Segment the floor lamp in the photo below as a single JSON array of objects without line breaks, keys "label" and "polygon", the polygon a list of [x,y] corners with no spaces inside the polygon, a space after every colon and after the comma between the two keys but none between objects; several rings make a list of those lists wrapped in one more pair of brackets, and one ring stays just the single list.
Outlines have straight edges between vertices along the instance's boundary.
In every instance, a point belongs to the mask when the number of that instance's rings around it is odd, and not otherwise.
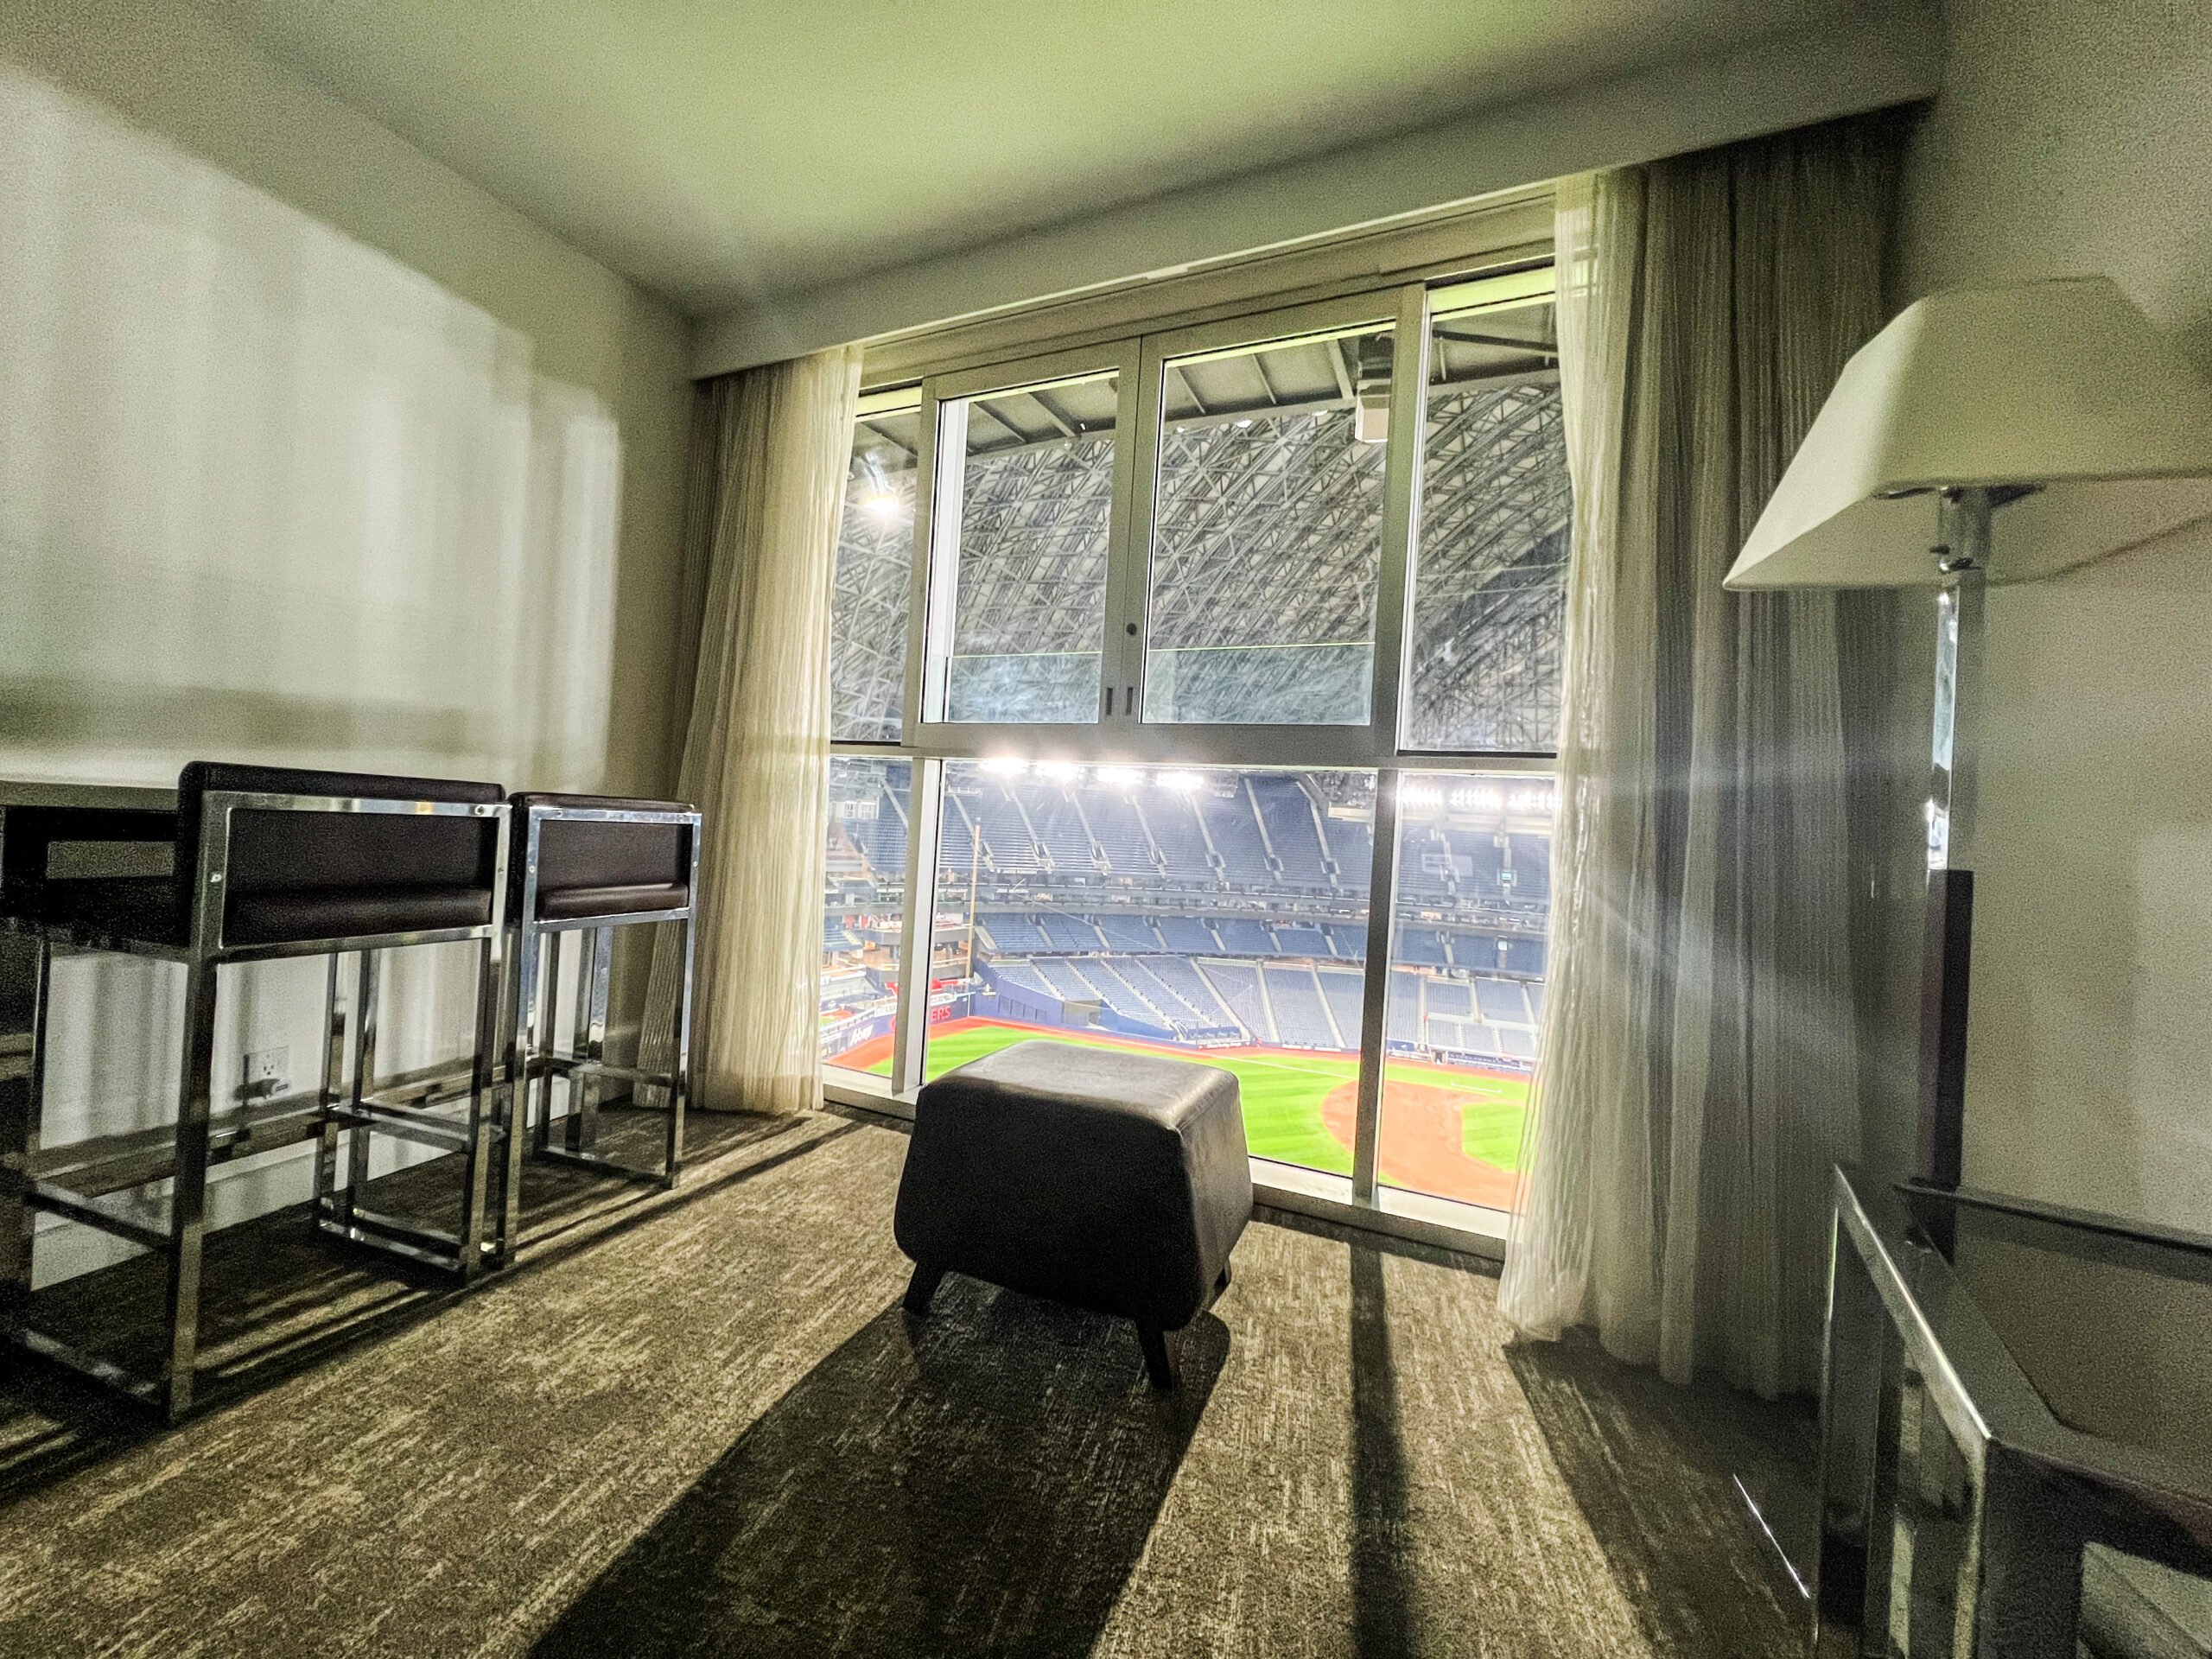
[{"label": "floor lamp", "polygon": [[1941,588],[1927,834],[1927,916],[1921,1008],[1916,1179],[1950,1190],[1960,1185],[1974,861],[1976,758],[1985,587],[2050,577],[2144,542],[2212,512],[2212,382],[2180,356],[2108,278],[2087,276],[1936,293],[1906,309],[1848,362],[1726,581],[1728,589],[1932,586]]}]

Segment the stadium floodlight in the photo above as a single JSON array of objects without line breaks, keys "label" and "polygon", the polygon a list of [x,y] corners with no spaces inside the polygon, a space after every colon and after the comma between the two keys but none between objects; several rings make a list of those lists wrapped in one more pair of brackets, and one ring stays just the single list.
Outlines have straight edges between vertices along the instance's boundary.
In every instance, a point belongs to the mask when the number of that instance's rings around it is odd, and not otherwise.
[{"label": "stadium floodlight", "polygon": [[1411,782],[1401,784],[1398,798],[1401,808],[1408,811],[1432,812],[1440,808],[1444,802],[1443,791],[1434,785]]},{"label": "stadium floodlight", "polygon": [[982,769],[988,772],[1005,776],[1018,776],[1026,773],[1028,769],[1028,762],[1020,758],[1009,757],[985,758],[981,763]]},{"label": "stadium floodlight", "polygon": [[1205,780],[1201,775],[1190,772],[1164,772],[1156,774],[1154,781],[1160,787],[1185,791],[1196,791],[1203,786]]},{"label": "stadium floodlight", "polygon": [[1928,930],[1923,970],[1917,1173],[1924,1183],[1953,1189],[1960,1183],[1972,907],[1976,732],[1985,586],[2047,578],[2147,541],[2212,512],[2212,383],[2186,361],[2108,278],[2087,276],[1936,293],[1910,306],[1849,360],[1725,582],[1728,588],[1939,586],[1931,790],[1927,809]]},{"label": "stadium floodlight", "polygon": [[1039,762],[1034,768],[1035,773],[1040,777],[1064,782],[1078,781],[1083,777],[1084,769],[1079,763],[1055,762]]},{"label": "stadium floodlight", "polygon": [[1124,788],[1135,786],[1142,783],[1144,774],[1140,769],[1120,766],[1102,766],[1095,770],[1094,781],[1103,785]]}]

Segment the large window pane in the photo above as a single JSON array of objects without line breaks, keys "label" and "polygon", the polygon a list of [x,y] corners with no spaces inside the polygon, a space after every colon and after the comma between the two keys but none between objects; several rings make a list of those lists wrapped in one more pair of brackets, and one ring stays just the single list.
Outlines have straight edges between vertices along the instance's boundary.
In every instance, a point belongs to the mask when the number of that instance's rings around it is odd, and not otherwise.
[{"label": "large window pane", "polygon": [[955,589],[944,673],[944,718],[954,721],[1093,722],[1101,715],[1101,666],[1115,463],[1117,377],[1111,374],[945,402],[941,407],[940,548],[952,562]]},{"label": "large window pane", "polygon": [[1382,324],[1358,332],[1172,359],[1166,364],[1149,577],[1144,715],[1159,722],[1364,724],[1370,717],[1376,583],[1381,550],[1393,332]]},{"label": "large window pane", "polygon": [[855,422],[835,569],[830,637],[831,737],[843,741],[894,742],[901,738],[916,501],[917,408],[865,413]]},{"label": "large window pane", "polygon": [[903,925],[912,761],[838,755],[830,758],[820,1021],[820,1052],[826,1064],[889,1075],[894,1033],[899,950]]},{"label": "large window pane", "polygon": [[1403,699],[1407,746],[1418,749],[1539,753],[1554,751],[1559,727],[1565,593],[1572,502],[1564,444],[1553,304],[1547,293],[1440,310],[1432,317],[1409,679]]},{"label": "large window pane", "polygon": [[1384,1185],[1502,1210],[1511,1207],[1543,1003],[1554,787],[1548,778],[1407,773],[1399,795],[1398,893],[1386,1023],[1385,1085],[1379,1127],[1378,1174]]},{"label": "large window pane", "polygon": [[951,762],[946,766],[926,1075],[930,1077],[1033,1036],[1192,1054],[1239,1074],[1249,1146],[1255,1155],[1344,1174],[1351,1169],[1374,785],[1372,773]]}]

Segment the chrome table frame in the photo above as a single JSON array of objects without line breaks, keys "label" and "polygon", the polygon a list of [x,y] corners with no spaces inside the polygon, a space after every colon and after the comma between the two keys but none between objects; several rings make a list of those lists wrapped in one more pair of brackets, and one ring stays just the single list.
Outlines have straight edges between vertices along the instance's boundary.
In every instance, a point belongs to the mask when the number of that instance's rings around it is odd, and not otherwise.
[{"label": "chrome table frame", "polygon": [[[1899,1192],[1840,1166],[1834,1173],[1834,1224],[1821,1423],[1821,1530],[1815,1592],[1815,1654],[1945,1655],[1987,1659],[2075,1659],[2084,1549],[2096,1542],[2191,1573],[2212,1573],[2212,1478],[2152,1451],[2069,1427],[2056,1416],[1961,1281],[1935,1237]],[[2165,1275],[2212,1283],[2212,1239],[1986,1193],[1917,1186],[1930,1200],[2059,1228],[2069,1252],[2117,1265],[2151,1262]]]},{"label": "chrome table frame", "polygon": [[[361,1065],[350,1096],[341,1098],[330,1065],[341,1050],[334,1032],[316,1109],[280,1127],[270,1112],[223,1114],[226,1155],[240,1156],[320,1135],[315,1217],[320,1230],[456,1273],[466,1281],[486,1265],[487,1192],[499,1100],[493,1074],[503,963],[506,804],[209,791],[205,793],[189,941],[173,944],[85,923],[11,921],[13,931],[31,934],[37,953],[27,1097],[21,1122],[8,1123],[0,1153],[0,1335],[153,1408],[172,1422],[189,1409],[193,1400],[208,1166],[218,1160],[211,1077],[219,969],[225,966],[296,957],[329,956],[334,988],[339,955],[361,953],[363,995],[355,1043]],[[238,810],[460,817],[496,820],[489,921],[476,925],[272,944],[232,944],[223,937],[231,813]],[[121,1137],[137,1164],[97,1192],[52,1180],[40,1140],[50,966],[57,948],[176,961],[187,969],[178,1104],[165,1158],[142,1135]],[[167,1356],[156,1376],[137,1376],[32,1325],[29,1318],[34,1213],[44,1209],[168,1256]],[[477,1039],[466,1090],[443,1096],[468,1101],[464,1121],[442,1120],[423,1109],[436,1100],[385,1101],[373,1092],[375,951],[472,939],[479,944]],[[453,1234],[360,1211],[351,1200],[365,1166],[368,1131],[425,1142],[467,1158],[461,1229]],[[117,1196],[163,1179],[173,1182],[166,1224]],[[351,1128],[357,1150],[342,1191],[332,1180],[339,1127]]]},{"label": "chrome table frame", "polygon": [[[515,1097],[498,1243],[504,1260],[518,1246],[524,1147],[540,1160],[673,1189],[681,1177],[683,1120],[690,1091],[690,1042],[702,818],[700,812],[531,805],[517,831],[522,861],[518,905],[507,923],[514,936],[512,1010],[505,1068]],[[542,826],[555,820],[684,826],[690,856],[685,905],[667,910],[558,919],[537,917]],[[604,1054],[614,930],[663,923],[680,925],[683,938],[673,1067],[666,1072],[609,1065]],[[639,1169],[597,1153],[599,1085],[606,1080],[627,1084],[660,1090],[667,1103],[663,1156],[658,1168]],[[557,1052],[553,1045],[554,1017],[561,990],[560,935],[573,932],[583,935],[575,996],[574,1051]],[[569,1080],[571,1109],[563,1116],[563,1145],[553,1144],[553,1079]]]}]

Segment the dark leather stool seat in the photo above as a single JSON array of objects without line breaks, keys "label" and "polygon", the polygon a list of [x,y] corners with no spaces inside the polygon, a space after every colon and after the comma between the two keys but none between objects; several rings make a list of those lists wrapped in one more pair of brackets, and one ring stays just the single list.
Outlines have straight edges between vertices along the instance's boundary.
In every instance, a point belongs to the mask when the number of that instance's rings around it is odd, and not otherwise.
[{"label": "dark leather stool seat", "polygon": [[1173,1385],[1182,1331],[1228,1282],[1230,1255],[1250,1217],[1252,1191],[1237,1078],[1222,1069],[1138,1052],[1033,1039],[958,1069],[922,1088],[895,1211],[896,1242],[917,1264],[906,1306],[921,1315],[945,1271],[1135,1321],[1154,1385]]}]

